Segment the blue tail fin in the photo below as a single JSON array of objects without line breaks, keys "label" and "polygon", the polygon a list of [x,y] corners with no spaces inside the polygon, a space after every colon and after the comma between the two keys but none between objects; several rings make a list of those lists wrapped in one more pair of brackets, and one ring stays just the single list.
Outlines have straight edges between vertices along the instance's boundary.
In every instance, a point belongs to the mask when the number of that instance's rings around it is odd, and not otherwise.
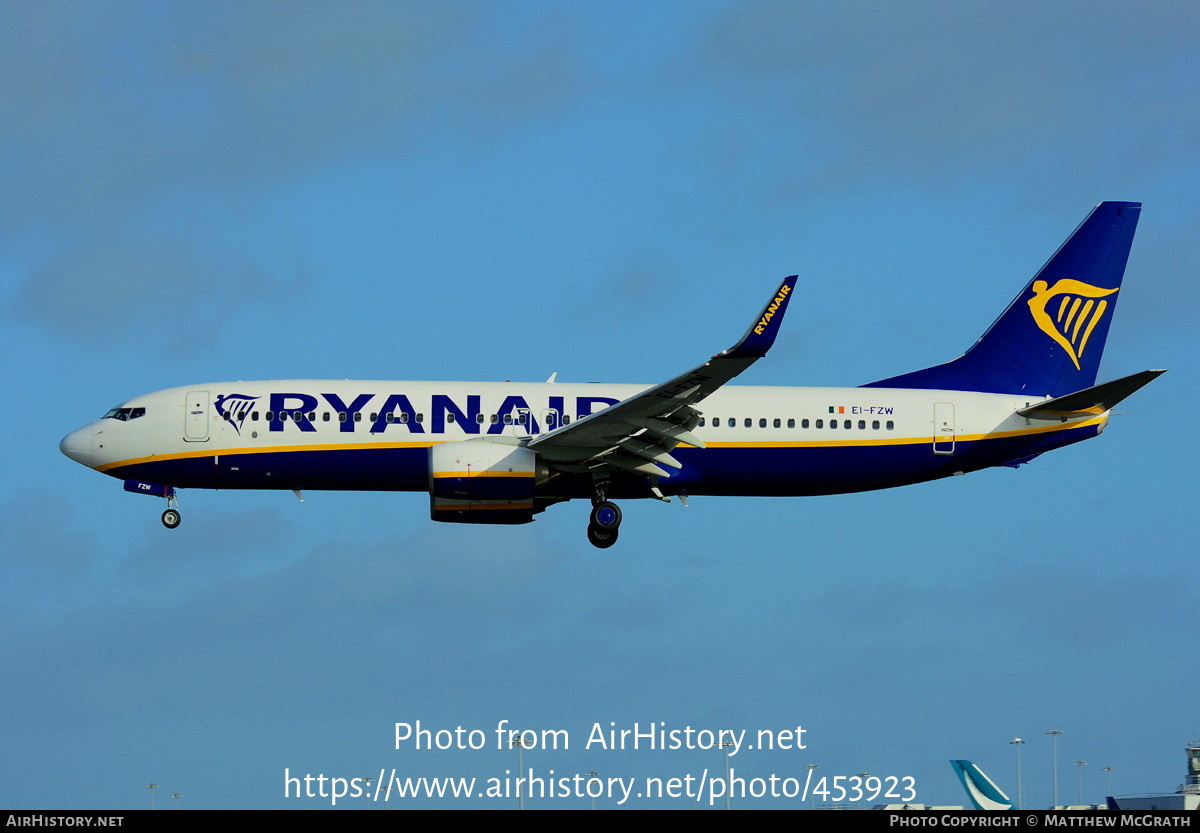
[{"label": "blue tail fin", "polygon": [[961,390],[1057,397],[1093,386],[1119,292],[1141,206],[1133,202],[1105,202],[1098,205],[980,339],[966,354],[951,362],[864,385],[872,387]]},{"label": "blue tail fin", "polygon": [[990,811],[1015,809],[1014,802],[976,765],[967,760],[951,760],[950,762],[976,809]]}]

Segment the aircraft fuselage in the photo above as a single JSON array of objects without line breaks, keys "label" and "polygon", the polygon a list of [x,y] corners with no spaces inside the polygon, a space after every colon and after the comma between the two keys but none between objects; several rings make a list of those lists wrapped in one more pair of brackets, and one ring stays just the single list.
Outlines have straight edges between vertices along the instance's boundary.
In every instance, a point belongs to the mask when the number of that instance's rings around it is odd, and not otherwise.
[{"label": "aircraft fuselage", "polygon": [[[186,488],[423,491],[429,488],[428,450],[433,445],[476,438],[533,438],[645,391],[645,385],[391,382],[293,381],[218,383],[177,388],[134,398],[113,409],[119,414],[94,422],[63,439],[64,453],[116,478],[143,480]],[[673,452],[683,467],[658,483],[664,495],[821,495],[892,487],[1008,463],[1096,435],[1107,421],[1107,413],[1053,423],[1026,419],[1014,413],[1046,397],[904,389],[726,386],[705,399],[701,425],[693,429],[706,448],[683,444]],[[558,471],[543,494],[553,498],[588,497],[591,480]],[[644,479],[615,482],[611,497],[648,497]]]}]

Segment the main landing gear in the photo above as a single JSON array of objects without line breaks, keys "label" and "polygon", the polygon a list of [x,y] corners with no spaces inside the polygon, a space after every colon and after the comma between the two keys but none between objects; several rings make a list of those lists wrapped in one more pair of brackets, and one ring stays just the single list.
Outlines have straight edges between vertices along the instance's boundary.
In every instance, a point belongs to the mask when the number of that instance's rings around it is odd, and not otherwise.
[{"label": "main landing gear", "polygon": [[620,524],[622,519],[622,513],[618,506],[605,498],[603,490],[598,489],[592,501],[593,507],[591,511],[587,533],[588,541],[598,548],[607,548],[616,543]]}]

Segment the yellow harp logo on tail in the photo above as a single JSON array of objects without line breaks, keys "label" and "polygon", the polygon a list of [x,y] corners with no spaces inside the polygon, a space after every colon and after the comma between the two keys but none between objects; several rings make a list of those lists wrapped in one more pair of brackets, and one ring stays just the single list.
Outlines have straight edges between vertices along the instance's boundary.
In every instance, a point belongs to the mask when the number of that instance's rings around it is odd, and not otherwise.
[{"label": "yellow harp logo on tail", "polygon": [[1108,308],[1108,302],[1104,297],[1117,292],[1120,288],[1104,289],[1073,279],[1059,279],[1051,288],[1044,279],[1035,281],[1032,287],[1033,295],[1027,302],[1036,325],[1065,350],[1078,370],[1090,336]]}]

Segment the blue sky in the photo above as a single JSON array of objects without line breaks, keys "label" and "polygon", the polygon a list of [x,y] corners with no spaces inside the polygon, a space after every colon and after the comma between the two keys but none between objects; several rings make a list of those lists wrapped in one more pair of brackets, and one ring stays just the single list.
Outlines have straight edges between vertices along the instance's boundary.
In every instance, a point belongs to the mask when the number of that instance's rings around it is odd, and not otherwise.
[{"label": "blue sky", "polygon": [[[408,776],[500,776],[517,762],[510,751],[396,751],[394,723],[493,731],[497,723],[570,732],[570,750],[529,750],[525,764],[562,775],[681,777],[723,767],[718,751],[619,752],[582,749],[592,724],[806,731],[806,750],[740,753],[733,766],[746,777],[871,774],[915,777],[920,802],[961,803],[948,758],[971,758],[1015,791],[1012,736],[1023,736],[1026,805],[1051,803],[1050,728],[1059,728],[1061,796],[1074,802],[1081,759],[1085,801],[1102,801],[1108,765],[1118,794],[1175,789],[1196,721],[1194,500],[1195,445],[1165,430],[1196,403],[1199,13],[1194,3],[432,3],[364,3],[5,3],[0,13],[0,272],[11,472],[0,487],[4,760],[0,761],[0,806],[35,808],[145,808],[150,780],[191,808],[328,807],[328,801],[284,799],[283,771],[353,778],[391,767]],[[662,381],[731,343],[785,274],[802,276],[775,350],[742,379],[756,385],[855,385],[947,360],[968,347],[1097,201],[1145,202],[1101,378],[1166,366],[1172,371],[1125,403],[1103,436],[1024,466],[880,493],[807,499],[692,499],[691,506],[627,503],[620,545],[602,553],[586,544],[584,505],[555,506],[530,526],[490,529],[431,524],[422,494],[184,492],[179,530],[161,528],[158,506],[59,455],[58,439],[128,397],[162,388],[231,379],[315,378]],[[587,807],[583,799],[543,799],[530,807]],[[439,800],[425,806],[510,806]],[[794,806],[763,798],[739,806]]]}]

